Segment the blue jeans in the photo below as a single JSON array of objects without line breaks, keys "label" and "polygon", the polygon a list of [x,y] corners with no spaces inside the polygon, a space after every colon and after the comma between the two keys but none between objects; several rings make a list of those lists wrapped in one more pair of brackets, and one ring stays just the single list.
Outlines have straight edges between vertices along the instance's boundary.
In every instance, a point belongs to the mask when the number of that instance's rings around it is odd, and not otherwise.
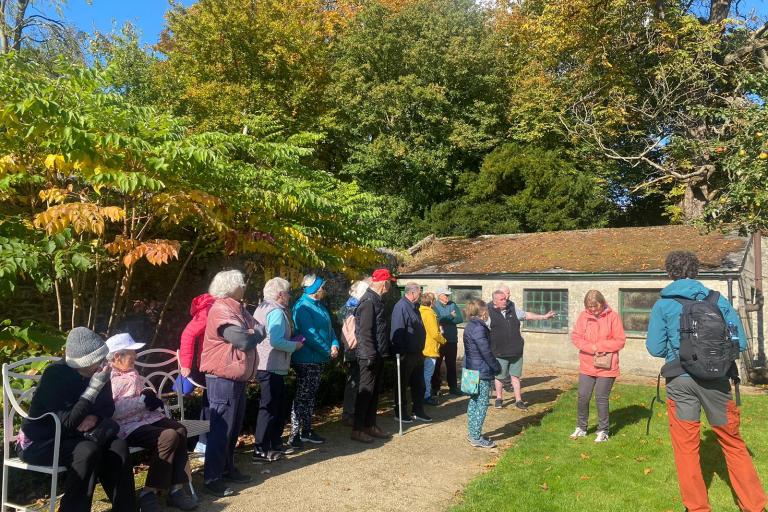
[{"label": "blue jeans", "polygon": [[467,413],[468,419],[468,431],[470,439],[478,439],[481,437],[483,424],[486,416],[488,405],[488,398],[491,387],[491,380],[480,380],[477,394],[471,396],[468,402],[468,409]]},{"label": "blue jeans", "polygon": [[423,373],[425,385],[425,391],[424,398],[429,399],[431,395],[431,380],[436,367],[437,358],[425,357],[424,360],[424,371]]},{"label": "blue jeans", "polygon": [[242,427],[245,411],[245,391],[246,383],[215,377],[208,375],[206,380],[209,407],[210,430],[207,436],[204,470],[204,479],[206,483],[220,478],[234,469],[234,453],[238,437]]}]

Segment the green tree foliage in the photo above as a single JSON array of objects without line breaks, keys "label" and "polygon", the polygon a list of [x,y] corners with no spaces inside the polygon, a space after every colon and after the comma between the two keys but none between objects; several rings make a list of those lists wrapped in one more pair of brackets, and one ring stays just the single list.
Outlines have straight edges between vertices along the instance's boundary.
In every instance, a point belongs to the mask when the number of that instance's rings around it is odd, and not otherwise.
[{"label": "green tree foliage", "polygon": [[167,28],[158,47],[167,57],[155,67],[160,80],[173,94],[167,96],[168,105],[175,113],[191,116],[201,129],[240,129],[250,116],[267,115],[293,131],[317,130],[323,126],[322,117],[329,103],[324,89],[328,79],[328,41],[334,34],[341,15],[336,11],[321,8],[322,2],[315,0],[268,0],[256,2],[248,0],[202,0],[187,8],[177,4],[167,13]]},{"label": "green tree foliage", "polygon": [[668,214],[675,220],[700,220],[707,204],[716,200],[732,185],[716,150],[743,128],[732,115],[749,103],[750,96],[765,97],[755,76],[765,74],[765,29],[733,12],[736,2],[717,0],[709,2],[580,1],[530,1],[498,12],[505,21],[499,25],[501,32],[523,50],[514,54],[520,64],[510,81],[510,120],[515,138],[531,141],[561,135],[590,150],[594,157],[619,163],[607,177],[625,189],[628,195],[640,190],[664,193],[668,202]]},{"label": "green tree foliage", "polygon": [[453,194],[460,175],[467,169],[477,169],[483,156],[498,143],[502,129],[499,81],[495,73],[496,56],[490,35],[488,14],[473,0],[423,0],[400,4],[368,2],[349,24],[334,49],[333,81],[331,88],[338,128],[333,137],[340,142],[344,175],[352,177],[368,189],[404,199],[408,214],[421,213],[432,204]]},{"label": "green tree foliage", "polygon": [[613,210],[603,181],[593,177],[580,165],[563,158],[562,152],[512,144],[505,144],[488,155],[485,159],[479,173],[468,173],[462,176],[460,187],[465,193],[460,198],[439,204],[432,208],[426,219],[427,226],[440,235],[454,235],[472,236],[483,234],[568,230],[605,226]]},{"label": "green tree foliage", "polygon": [[[0,58],[0,190],[2,214],[0,221],[0,291],[10,292],[19,280],[33,281],[43,293],[53,289],[57,299],[59,328],[81,324],[96,325],[106,279],[114,282],[108,326],[125,310],[137,264],[163,265],[202,241],[208,250],[251,256],[270,267],[321,267],[346,271],[357,265],[370,265],[378,257],[366,244],[375,244],[373,200],[359,190],[301,165],[300,159],[311,154],[318,137],[307,132],[285,137],[277,126],[251,120],[252,134],[214,132],[193,134],[183,121],[149,107],[135,106],[120,92],[111,91],[104,76],[110,74],[61,63],[52,71],[12,54]],[[368,203],[368,215],[358,215],[352,205]]]}]

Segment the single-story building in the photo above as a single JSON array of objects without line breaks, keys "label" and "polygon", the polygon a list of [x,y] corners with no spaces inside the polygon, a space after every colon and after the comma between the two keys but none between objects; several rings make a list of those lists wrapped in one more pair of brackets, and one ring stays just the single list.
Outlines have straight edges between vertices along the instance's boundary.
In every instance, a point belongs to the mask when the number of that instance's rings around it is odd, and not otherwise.
[{"label": "single-story building", "polygon": [[[688,250],[696,253],[701,261],[700,280],[708,287],[729,298],[740,313],[749,337],[750,349],[744,356],[742,374],[754,368],[758,350],[757,327],[759,315],[754,310],[759,288],[755,280],[754,238],[719,232],[703,233],[691,226],[671,226],[601,229],[525,234],[483,236],[471,239],[443,238],[420,244],[410,260],[401,265],[398,286],[413,281],[432,291],[442,287],[450,287],[454,301],[461,306],[474,297],[489,301],[493,292],[502,282],[510,287],[512,300],[526,311],[541,313],[553,310],[559,314],[553,320],[523,322],[526,362],[559,367],[577,368],[577,351],[570,342],[570,332],[583,307],[583,297],[590,288],[600,290],[611,305],[621,316],[629,340],[621,354],[622,372],[656,376],[662,362],[648,355],[645,348],[645,338],[650,310],[661,289],[670,282],[663,269],[666,254],[673,250]],[[763,267],[768,259],[764,242],[761,249]]]}]

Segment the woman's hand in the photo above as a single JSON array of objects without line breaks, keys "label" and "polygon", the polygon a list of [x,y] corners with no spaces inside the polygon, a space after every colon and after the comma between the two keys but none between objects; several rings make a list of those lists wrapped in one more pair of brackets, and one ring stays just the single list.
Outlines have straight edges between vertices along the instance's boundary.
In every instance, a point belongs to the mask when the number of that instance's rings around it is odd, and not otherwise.
[{"label": "woman's hand", "polygon": [[144,396],[144,403],[146,407],[149,411],[153,411],[159,408],[163,407],[164,404],[162,400],[158,398],[153,390],[149,389],[144,389],[141,394]]},{"label": "woman's hand", "polygon": [[87,432],[93,429],[97,424],[99,420],[98,416],[92,415],[87,415],[76,429],[80,432]]},{"label": "woman's hand", "polygon": [[597,350],[597,344],[592,344],[590,348],[591,348],[592,352],[596,354],[598,353]]},{"label": "woman's hand", "polygon": [[191,374],[191,369],[189,368],[182,368],[184,367],[180,368],[180,372],[182,376],[187,377]]},{"label": "woman's hand", "polygon": [[339,347],[335,346],[332,346],[331,351],[331,358],[334,359],[338,357],[339,353]]}]

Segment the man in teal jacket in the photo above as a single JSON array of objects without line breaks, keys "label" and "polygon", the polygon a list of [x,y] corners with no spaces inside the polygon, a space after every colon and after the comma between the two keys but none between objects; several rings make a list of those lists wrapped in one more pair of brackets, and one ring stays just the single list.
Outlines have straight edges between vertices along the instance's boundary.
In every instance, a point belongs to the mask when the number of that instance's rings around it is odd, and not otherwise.
[{"label": "man in teal jacket", "polygon": [[[754,512],[762,511],[766,504],[766,497],[746,446],[739,433],[739,412],[732,398],[728,376],[718,380],[702,380],[678,371],[668,371],[674,364],[668,364],[661,370],[666,379],[667,402],[669,426],[682,501],[689,512],[710,512],[706,485],[702,475],[699,456],[700,436],[700,415],[702,407],[723,450],[732,486],[738,498],[740,508],[745,511]],[[653,306],[648,327],[647,348],[652,356],[665,358],[666,363],[675,363],[680,349],[680,319],[683,307],[675,298],[705,300],[710,291],[694,278],[698,277],[699,261],[693,253],[677,251],[669,254],[666,260],[666,271],[673,282],[661,291],[661,298]],[[738,314],[725,297],[720,296],[717,304],[727,324],[737,328],[741,352],[747,349],[745,332]]]},{"label": "man in teal jacket", "polygon": [[319,444],[325,442],[324,438],[316,434],[312,429],[311,421],[313,416],[315,400],[324,366],[332,359],[338,357],[340,345],[332,326],[330,313],[320,301],[325,297],[324,279],[311,273],[303,278],[304,293],[295,304],[293,310],[293,320],[296,331],[305,338],[303,349],[292,354],[292,364],[296,374],[296,396],[293,403],[291,418],[292,422],[290,444],[295,448],[302,448],[304,442]]},{"label": "man in teal jacket", "polygon": [[437,291],[437,299],[433,306],[438,318],[442,333],[448,342],[440,346],[440,356],[437,361],[431,381],[431,396],[437,396],[441,385],[441,367],[444,359],[446,366],[446,377],[450,394],[461,395],[457,382],[457,369],[456,365],[458,340],[457,326],[463,322],[461,310],[450,298],[452,291],[447,288],[442,288]]}]

